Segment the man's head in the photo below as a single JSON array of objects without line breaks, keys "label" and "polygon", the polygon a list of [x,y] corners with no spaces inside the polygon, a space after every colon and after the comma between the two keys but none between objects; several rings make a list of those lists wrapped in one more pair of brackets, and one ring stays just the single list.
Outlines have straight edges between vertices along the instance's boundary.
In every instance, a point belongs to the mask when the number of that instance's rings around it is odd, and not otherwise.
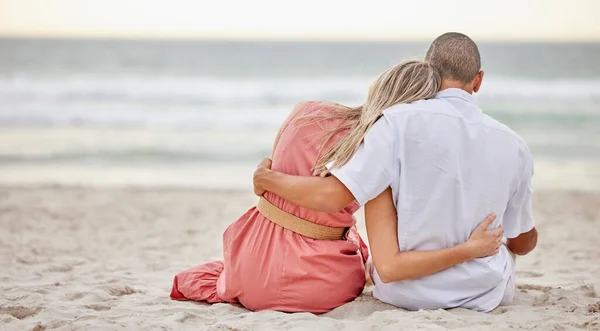
[{"label": "man's head", "polygon": [[478,48],[474,41],[467,36],[461,33],[449,32],[438,37],[434,40],[429,49],[426,56],[426,61],[430,62],[440,73],[442,80],[442,84],[441,89],[455,87],[463,89],[470,93],[479,91],[483,77],[483,71],[481,71],[481,62]]}]

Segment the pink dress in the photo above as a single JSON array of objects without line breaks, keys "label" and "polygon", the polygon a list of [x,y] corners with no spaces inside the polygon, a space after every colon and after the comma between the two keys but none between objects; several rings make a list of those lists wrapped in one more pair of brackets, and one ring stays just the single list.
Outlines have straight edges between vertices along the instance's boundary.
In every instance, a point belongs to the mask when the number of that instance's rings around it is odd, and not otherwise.
[{"label": "pink dress", "polygon": [[[209,303],[226,302],[233,303],[238,302],[250,310],[275,310],[287,312],[302,312],[323,313],[355,299],[362,291],[365,284],[365,274],[364,263],[368,256],[368,249],[357,232],[353,214],[359,207],[354,203],[337,213],[319,212],[302,208],[267,191],[264,198],[284,211],[318,224],[336,227],[351,227],[347,235],[347,240],[316,240],[302,236],[273,223],[263,217],[254,206],[227,228],[223,236],[224,261],[211,262],[183,271],[175,276],[171,294],[172,299],[204,301]],[[309,176],[316,162],[319,144],[315,142],[323,131],[323,127],[329,127],[339,124],[339,120],[330,120],[298,126],[298,116],[313,115],[317,112],[330,110],[329,106],[316,102],[308,102],[299,105],[296,112],[284,127],[274,152],[272,169],[289,174]],[[342,136],[338,135],[330,143]]]}]

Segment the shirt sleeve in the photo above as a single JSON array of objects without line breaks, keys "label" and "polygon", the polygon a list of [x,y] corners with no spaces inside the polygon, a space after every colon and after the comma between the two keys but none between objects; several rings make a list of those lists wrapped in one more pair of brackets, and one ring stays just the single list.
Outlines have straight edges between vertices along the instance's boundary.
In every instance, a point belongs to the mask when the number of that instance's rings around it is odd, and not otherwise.
[{"label": "shirt sleeve", "polygon": [[503,220],[504,234],[506,238],[516,238],[521,234],[530,231],[534,226],[534,222],[532,208],[532,192],[533,194],[532,179],[534,171],[532,155],[527,150],[523,157],[523,164],[522,173],[519,179],[519,183],[516,191],[509,201],[507,208],[504,214]]},{"label": "shirt sleeve", "polygon": [[394,166],[394,151],[393,149],[395,137],[393,128],[387,117],[383,115],[373,126],[366,135],[363,142],[353,157],[344,166],[331,170],[331,173],[347,187],[353,195],[357,203],[361,206],[381,193],[391,184]]}]

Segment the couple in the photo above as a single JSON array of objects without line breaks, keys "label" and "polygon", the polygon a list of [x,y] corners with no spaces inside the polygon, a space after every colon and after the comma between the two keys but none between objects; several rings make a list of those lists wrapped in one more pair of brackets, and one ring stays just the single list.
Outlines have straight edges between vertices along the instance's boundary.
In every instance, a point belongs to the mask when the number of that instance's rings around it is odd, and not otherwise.
[{"label": "couple", "polygon": [[[223,237],[224,261],[211,262],[179,273],[174,280],[171,299],[239,303],[252,310],[323,313],[352,300],[361,293],[365,284],[365,262],[374,284],[374,296],[380,300],[409,310],[463,307],[486,312],[512,301],[515,290],[514,255],[527,255],[537,244],[537,233],[533,222],[531,205],[533,165],[532,157],[524,141],[506,126],[481,112],[471,94],[478,91],[483,79],[478,48],[469,37],[458,33],[447,33],[434,40],[424,62],[409,61],[387,70],[371,85],[365,104],[357,108],[324,102],[304,102],[296,106],[281,128],[275,140],[272,159],[263,161],[254,173],[254,191],[261,197],[258,204],[227,228]],[[363,204],[365,208],[365,219],[371,254],[357,232],[353,213]]]}]

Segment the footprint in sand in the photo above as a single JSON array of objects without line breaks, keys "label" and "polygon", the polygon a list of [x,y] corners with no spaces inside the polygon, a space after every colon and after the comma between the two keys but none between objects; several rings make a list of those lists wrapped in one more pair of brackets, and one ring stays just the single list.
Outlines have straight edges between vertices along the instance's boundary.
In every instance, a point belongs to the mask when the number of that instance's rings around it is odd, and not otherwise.
[{"label": "footprint in sand", "polygon": [[46,330],[46,327],[41,324],[38,324],[34,326],[30,331],[42,331]]},{"label": "footprint in sand", "polygon": [[106,311],[111,309],[112,308],[111,306],[96,304],[90,304],[92,305],[87,305],[83,307],[85,308],[97,311]]},{"label": "footprint in sand", "polygon": [[70,293],[66,295],[67,300],[73,301],[76,300],[83,298],[87,293],[83,292],[76,292],[74,293]]},{"label": "footprint in sand", "polygon": [[187,312],[183,312],[179,314],[178,315],[175,319],[177,322],[182,323],[183,323],[187,321],[191,321],[200,319],[200,316],[198,315]]},{"label": "footprint in sand", "polygon": [[516,274],[520,277],[528,277],[535,278],[544,276],[544,273],[535,272],[529,271],[517,271]]},{"label": "footprint in sand", "polygon": [[534,299],[534,301],[532,305],[535,307],[542,306],[548,306],[553,304],[553,303],[549,294],[545,293],[544,294],[537,296]]},{"label": "footprint in sand", "polygon": [[68,272],[72,270],[73,270],[73,266],[65,264],[61,265],[55,265],[50,267],[45,271],[52,272]]},{"label": "footprint in sand", "polygon": [[128,286],[123,286],[115,285],[107,288],[106,291],[110,294],[114,296],[120,296],[129,295],[137,293],[141,293],[141,291],[136,290]]},{"label": "footprint in sand", "polygon": [[595,298],[599,297],[594,285],[584,285],[577,288],[580,290],[585,293],[584,294],[584,295],[591,298]]},{"label": "footprint in sand", "polygon": [[492,314],[497,315],[499,315],[507,313],[509,310],[508,308],[504,307],[499,307],[495,309],[492,313]]},{"label": "footprint in sand", "polygon": [[27,256],[19,256],[15,258],[15,262],[19,264],[29,265],[33,265],[37,263],[37,259],[35,257]]},{"label": "footprint in sand", "polygon": [[21,306],[9,306],[7,307],[0,307],[0,314],[6,314],[11,315],[16,318],[20,320],[36,315],[38,312],[42,310],[42,308],[40,307],[33,307],[33,308]]},{"label": "footprint in sand", "polygon": [[69,324],[69,321],[59,320],[55,320],[45,325],[40,323],[39,323],[33,327],[30,331],[43,331],[47,329],[56,329],[64,326]]},{"label": "footprint in sand", "polygon": [[525,292],[529,290],[533,290],[540,291],[546,293],[550,292],[552,289],[553,288],[548,286],[544,286],[529,284],[518,284],[516,288],[524,292]]}]

